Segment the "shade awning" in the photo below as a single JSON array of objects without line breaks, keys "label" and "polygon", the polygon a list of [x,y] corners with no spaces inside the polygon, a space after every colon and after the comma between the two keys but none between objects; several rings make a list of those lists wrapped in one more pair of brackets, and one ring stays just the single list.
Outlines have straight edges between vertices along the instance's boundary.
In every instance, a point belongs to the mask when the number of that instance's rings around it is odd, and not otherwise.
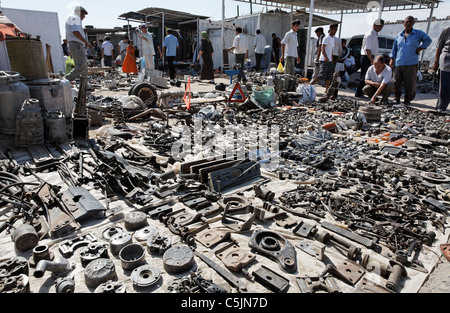
[{"label": "shade awning", "polygon": [[[343,14],[363,13],[367,13],[380,10],[380,2],[371,0],[314,0],[314,13],[332,14],[345,13]],[[383,0],[383,11],[411,10],[437,8],[440,1],[438,0]],[[294,9],[293,10],[309,9],[310,5],[310,0],[251,0],[253,4],[273,7]],[[236,0],[234,1],[248,3],[248,0]]]},{"label": "shade awning", "polygon": [[151,7],[134,12],[130,12],[122,14],[118,17],[121,19],[138,22],[160,23],[164,12],[164,24],[177,24],[199,19],[208,19],[209,17],[205,16],[197,15],[179,11],[172,10],[161,8],[157,8]]}]

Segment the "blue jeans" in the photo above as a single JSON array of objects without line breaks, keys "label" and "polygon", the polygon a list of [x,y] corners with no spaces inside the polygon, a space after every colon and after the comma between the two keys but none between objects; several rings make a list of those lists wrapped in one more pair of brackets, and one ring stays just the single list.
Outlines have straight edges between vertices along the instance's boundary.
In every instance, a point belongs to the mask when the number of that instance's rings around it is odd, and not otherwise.
[{"label": "blue jeans", "polygon": [[446,110],[448,107],[450,100],[450,72],[444,71],[440,71],[439,97],[437,105],[437,109]]}]

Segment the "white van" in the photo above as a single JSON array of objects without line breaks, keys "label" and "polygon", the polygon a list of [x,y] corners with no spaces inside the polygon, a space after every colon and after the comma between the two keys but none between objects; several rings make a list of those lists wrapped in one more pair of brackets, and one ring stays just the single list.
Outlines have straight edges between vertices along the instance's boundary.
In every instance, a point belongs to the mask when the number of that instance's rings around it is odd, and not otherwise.
[{"label": "white van", "polygon": [[[357,35],[352,37],[349,41],[347,45],[351,50],[352,55],[354,56],[357,70],[361,67],[360,63],[361,53],[362,42],[365,35]],[[378,36],[379,44],[379,54],[382,54],[387,59],[386,62],[389,63],[390,56],[393,46],[396,37],[393,37],[380,35]]]}]

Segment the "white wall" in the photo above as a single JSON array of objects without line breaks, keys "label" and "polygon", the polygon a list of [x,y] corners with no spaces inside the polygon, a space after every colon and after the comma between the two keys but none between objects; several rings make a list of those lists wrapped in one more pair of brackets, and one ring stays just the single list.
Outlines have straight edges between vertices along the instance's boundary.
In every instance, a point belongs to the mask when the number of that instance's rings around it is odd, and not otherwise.
[{"label": "white wall", "polygon": [[65,72],[64,57],[61,45],[62,43],[62,39],[57,12],[49,12],[15,9],[2,8],[3,14],[9,18],[22,32],[31,34],[33,39],[40,35],[40,39],[43,45],[44,53],[46,57],[46,44],[51,45],[51,54],[55,73],[61,71]]}]

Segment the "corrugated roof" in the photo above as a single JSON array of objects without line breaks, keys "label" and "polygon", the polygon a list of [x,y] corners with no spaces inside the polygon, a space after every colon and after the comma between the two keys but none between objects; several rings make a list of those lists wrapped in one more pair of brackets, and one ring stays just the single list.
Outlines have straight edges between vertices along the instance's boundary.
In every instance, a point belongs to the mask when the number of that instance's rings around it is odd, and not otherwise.
[{"label": "corrugated roof", "polygon": [[120,19],[122,19],[139,22],[157,23],[158,25],[161,21],[163,11],[164,13],[164,24],[176,24],[195,20],[200,19],[206,19],[210,18],[206,16],[196,15],[189,13],[178,11],[161,8],[150,7],[150,8],[143,9],[136,12],[131,12],[125,13],[119,16]]},{"label": "corrugated roof", "polygon": [[[366,0],[314,0],[314,13],[335,14],[342,13],[346,14],[355,13],[366,13],[374,11],[379,11],[380,1]],[[437,8],[440,1],[438,0],[383,0],[383,11],[391,11],[415,9]],[[287,8],[292,8],[295,10],[308,9],[310,8],[310,0],[252,0],[252,4],[261,5],[272,7]],[[236,0],[234,1],[248,3],[250,0]]]}]

